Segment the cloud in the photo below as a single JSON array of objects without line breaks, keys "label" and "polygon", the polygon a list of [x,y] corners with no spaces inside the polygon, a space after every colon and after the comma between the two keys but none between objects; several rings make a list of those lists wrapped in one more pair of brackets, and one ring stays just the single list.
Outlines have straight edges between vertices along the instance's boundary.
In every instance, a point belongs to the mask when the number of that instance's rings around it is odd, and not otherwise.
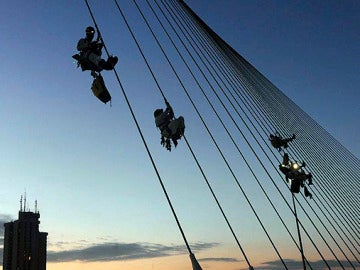
[{"label": "cloud", "polygon": [[[262,263],[263,264],[259,267],[256,268],[260,270],[265,269],[271,270],[274,269],[283,269],[284,267],[283,262],[279,260],[275,260],[277,261],[270,261]],[[302,261],[300,261],[289,259],[284,259],[284,262],[288,268],[293,269],[299,269],[303,268]]]},{"label": "cloud", "polygon": [[[86,240],[74,243],[75,242],[63,242],[49,243],[48,247],[62,248],[71,244],[75,244],[76,247],[67,250],[57,251],[47,251],[47,262],[58,262],[81,261],[89,262],[102,261],[113,261],[161,257],[182,254],[186,254],[188,249],[183,245],[166,245],[147,243],[126,243],[108,242],[90,245]],[[2,265],[3,251],[3,245],[4,223],[8,222],[12,219],[9,215],[0,215],[0,262]],[[198,242],[191,246],[193,252],[195,252],[214,247],[220,244],[216,243],[208,243]],[[87,246],[83,247],[85,243]]]},{"label": "cloud", "polygon": [[8,223],[7,222],[11,221],[11,216],[7,215],[0,214],[0,236],[3,237],[4,231],[4,223]]},{"label": "cloud", "polygon": [[[4,223],[6,223],[10,221],[11,221],[11,216],[7,215],[0,214],[0,247],[4,246],[3,245],[4,235]],[[0,249],[0,256],[2,259],[2,249]]]},{"label": "cloud", "polygon": [[[271,261],[265,262],[255,268],[258,270],[279,270],[284,268],[284,267],[283,263],[279,260],[275,260],[277,261]],[[303,269],[302,261],[295,260],[289,259],[284,259],[284,262],[289,269]],[[324,270],[329,268],[325,263],[324,261],[320,260],[316,261],[311,261],[309,262],[311,266],[313,269]],[[341,268],[340,263],[335,260],[326,260],[327,264],[332,268],[336,269],[337,268]],[[345,269],[353,269],[353,268],[350,263],[350,262],[346,261],[340,261],[342,265],[343,265]],[[357,262],[353,261],[354,262],[351,262],[355,267],[360,267],[360,266]]]},{"label": "cloud", "polygon": [[[177,255],[187,253],[186,247],[182,245],[170,245],[170,246],[158,244],[144,243],[101,243],[89,247],[60,251],[48,251],[47,260],[49,262],[57,262],[80,261],[88,262],[103,261],[113,261],[137,259],[152,258]],[[192,246],[194,252],[195,251],[203,250],[219,245],[216,243],[197,243]]]},{"label": "cloud", "polygon": [[197,242],[199,243],[192,244],[191,247],[192,251],[194,252],[206,249],[209,249],[215,247],[219,245],[219,243],[211,243]]},{"label": "cloud", "polygon": [[[311,262],[310,263],[313,268],[320,269],[328,269],[327,265],[321,260],[317,261]],[[327,264],[331,267],[330,268],[336,269],[337,268],[341,268],[341,267],[338,261],[334,260],[326,260]],[[344,266],[345,269],[353,269],[349,261],[341,260],[340,259],[340,263]],[[354,268],[358,269],[360,268],[360,264],[355,261],[351,261],[351,263],[356,267]]]},{"label": "cloud", "polygon": [[[235,258],[219,258],[213,257],[215,258],[201,258],[197,260],[200,261],[209,261],[224,262],[240,262],[241,261],[239,260]],[[242,259],[241,262],[242,261],[243,261]]]},{"label": "cloud", "polygon": [[47,246],[48,246],[48,250],[64,250],[69,247],[71,247],[71,249],[80,249],[87,246],[91,245],[91,242],[89,242],[86,240],[80,240],[76,241],[65,241],[49,242]]},{"label": "cloud", "polygon": [[4,223],[10,222],[11,218],[9,215],[6,215],[0,214],[0,265],[2,265],[3,254],[3,250],[4,232]]},{"label": "cloud", "polygon": [[0,214],[0,265],[2,265],[3,255],[3,250],[4,232],[4,223],[11,221],[11,216],[2,214]]}]

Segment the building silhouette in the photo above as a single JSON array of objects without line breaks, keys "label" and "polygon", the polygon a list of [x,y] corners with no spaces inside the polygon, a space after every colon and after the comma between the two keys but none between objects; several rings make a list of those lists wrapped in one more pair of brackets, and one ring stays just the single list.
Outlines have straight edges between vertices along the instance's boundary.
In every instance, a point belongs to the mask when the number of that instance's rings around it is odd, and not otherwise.
[{"label": "building silhouette", "polygon": [[23,208],[22,203],[22,198],[20,201],[20,209],[18,219],[4,224],[5,229],[4,238],[3,263],[3,270],[46,270],[46,258],[47,236],[47,232],[39,232],[40,216],[39,212],[37,210],[37,204],[35,201],[35,211],[31,212],[30,210],[26,211],[25,207],[26,203],[26,197]]}]

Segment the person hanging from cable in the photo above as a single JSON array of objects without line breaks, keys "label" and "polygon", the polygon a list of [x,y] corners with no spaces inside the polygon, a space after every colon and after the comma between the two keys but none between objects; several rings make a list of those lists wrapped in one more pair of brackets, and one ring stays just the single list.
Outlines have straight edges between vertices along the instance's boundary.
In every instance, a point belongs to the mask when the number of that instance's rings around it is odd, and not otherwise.
[{"label": "person hanging from cable", "polygon": [[279,166],[280,171],[286,176],[286,181],[289,182],[288,175],[290,173],[291,169],[291,165],[288,154],[286,152],[283,157],[283,161]]},{"label": "person hanging from cable", "polygon": [[295,173],[294,172],[291,176],[291,184],[290,189],[292,193],[299,193],[300,191],[300,187],[303,187],[304,189],[304,193],[305,197],[310,197],[310,199],[312,198],[312,194],[311,194],[306,186],[305,185],[307,179],[308,181],[308,185],[312,185],[312,174],[310,173],[306,174],[304,170],[302,169],[301,169]]},{"label": "person hanging from cable", "polygon": [[71,56],[78,61],[78,66],[81,66],[82,71],[91,70],[91,74],[94,78],[91,88],[94,95],[105,104],[111,100],[111,96],[105,85],[105,83],[102,77],[100,72],[103,70],[112,70],[117,63],[119,59],[115,56],[110,56],[107,61],[101,58],[102,50],[104,45],[101,41],[101,36],[99,30],[97,38],[94,42],[95,29],[91,26],[89,26],[85,30],[86,34],[85,38],[81,38],[78,42],[77,49],[79,53]]},{"label": "person hanging from cable", "polygon": [[110,56],[106,61],[101,58],[103,43],[99,40],[101,40],[101,36],[99,32],[98,33],[97,40],[93,41],[95,34],[95,30],[92,26],[88,26],[85,30],[86,34],[85,38],[81,38],[78,42],[77,47],[79,54],[73,55],[73,58],[77,60],[83,71],[87,70],[91,70],[94,78],[96,74],[95,72],[100,72],[103,70],[112,70],[116,64],[117,64],[118,60],[117,56]]},{"label": "person hanging from cable", "polygon": [[300,164],[296,162],[291,162],[287,153],[285,153],[283,157],[283,161],[279,166],[280,171],[285,175],[286,179],[286,181],[291,183],[290,189],[292,193],[298,193],[300,192],[300,188],[303,187],[304,189],[305,196],[308,197],[312,198],[312,194],[309,191],[305,185],[307,179],[308,181],[308,185],[312,185],[312,176],[311,172],[307,174],[303,169],[306,165],[305,161]]},{"label": "person hanging from cable", "polygon": [[291,162],[287,153],[284,153],[283,160],[283,161],[279,166],[280,171],[286,176],[286,180],[290,179],[299,172],[302,168],[306,166],[306,164],[307,163],[303,162],[300,164],[299,164],[296,162]]},{"label": "person hanging from cable", "polygon": [[292,141],[296,138],[296,135],[294,134],[289,138],[282,138],[282,136],[277,132],[274,134],[270,134],[269,139],[273,147],[277,149],[280,152],[283,147],[284,149],[288,148],[288,143]]},{"label": "person hanging from cable", "polygon": [[167,100],[165,99],[166,108],[165,111],[161,108],[154,111],[154,115],[156,127],[160,128],[161,136],[161,145],[167,148],[167,150],[171,151],[171,140],[176,148],[178,144],[177,140],[179,140],[184,134],[185,129],[184,118],[181,116],[177,118],[174,117],[174,113],[172,108]]}]

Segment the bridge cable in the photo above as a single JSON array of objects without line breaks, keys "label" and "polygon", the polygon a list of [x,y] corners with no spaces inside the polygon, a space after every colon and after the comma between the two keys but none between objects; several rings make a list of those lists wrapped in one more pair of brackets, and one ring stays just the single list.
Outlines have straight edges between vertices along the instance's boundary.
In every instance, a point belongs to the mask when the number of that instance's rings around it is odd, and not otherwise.
[{"label": "bridge cable", "polygon": [[259,162],[261,162],[260,159]]},{"label": "bridge cable", "polygon": [[[187,248],[191,256],[193,254],[187,240],[184,232],[182,228],[171,201],[161,177],[154,160],[148,147],[145,139],[142,132],[131,105],[128,99],[125,91],[122,85],[116,70],[114,67],[114,72],[125,99],[137,128],[147,152],[157,176],[165,196],[170,207],[173,215],[176,221],[178,227],[180,231]],[[87,0],[84,0],[96,28],[99,32],[99,28],[97,24],[92,11],[89,5]],[[101,36],[101,40],[104,45],[105,50],[108,56],[109,56],[109,54],[105,44]]]},{"label": "bridge cable", "polygon": [[[324,210],[319,209],[322,211]],[[325,217],[327,218],[326,215]],[[264,141],[264,140],[263,139],[263,141]],[[316,203],[317,203],[317,202],[316,201]],[[316,213],[315,212],[315,214],[316,214]],[[333,224],[332,225],[333,227]],[[325,226],[325,228],[326,228],[326,227]],[[346,244],[346,243],[345,242],[345,244]]]},{"label": "bridge cable", "polygon": [[[228,167],[234,178],[236,178],[236,177],[230,166],[215,140],[212,135],[206,124],[191,98],[189,94],[178,75],[171,62],[167,57],[165,53],[165,57],[167,58],[169,64],[174,72],[174,73],[178,79],[194,108],[204,125],[208,132],[214,143]],[[260,224],[266,233],[278,255],[281,258],[280,254],[278,252],[265,228],[262,223],[259,217],[256,212],[251,203],[248,199],[244,191],[242,190],[244,195],[253,211],[255,215],[260,223]]]},{"label": "bridge cable", "polygon": [[[216,195],[201,166],[195,154],[186,137],[184,136],[187,145],[206,183],[212,195],[222,214],[229,228],[247,263],[250,269],[252,268],[248,258],[235,233],[225,213],[218,200]],[[151,5],[148,0],[146,0],[149,7],[169,39],[184,63],[193,77],[197,85],[201,88],[200,84],[192,72],[190,68],[181,54],[175,44],[171,37],[167,31],[159,18]],[[161,46],[148,21],[138,5],[135,0],[133,1],[151,33],[159,46],[164,53]]]},{"label": "bridge cable", "polygon": [[[276,207],[274,210],[276,211],[281,221],[282,221],[285,226],[285,228],[287,228],[278,212],[277,212]],[[264,192],[264,188],[263,191],[269,200],[269,197],[267,195],[265,190]],[[234,143],[236,147],[238,150],[239,152],[239,149],[236,144],[237,143]],[[203,75],[204,75],[202,71],[201,70],[200,68],[200,72],[201,71]],[[181,38],[179,38],[179,39],[182,43]],[[231,134],[230,136],[229,134],[230,138],[232,138]],[[191,56],[192,58],[193,60],[195,59]],[[203,94],[206,96],[206,95],[204,92]],[[230,133],[227,130],[228,134]],[[271,201],[270,199],[270,203],[272,204]],[[186,48],[188,52],[189,52],[187,48]],[[198,66],[196,63],[196,62],[194,63]],[[208,101],[209,101],[207,97],[206,97]],[[211,104],[210,102],[210,106],[212,106]],[[212,88],[211,84],[210,87]],[[220,121],[222,122],[221,118]],[[233,138],[232,141],[234,142]],[[292,237],[291,233],[290,236]],[[226,127],[225,128],[227,131]],[[274,205],[272,205],[273,206],[274,208]],[[191,55],[191,52],[190,54]]]}]

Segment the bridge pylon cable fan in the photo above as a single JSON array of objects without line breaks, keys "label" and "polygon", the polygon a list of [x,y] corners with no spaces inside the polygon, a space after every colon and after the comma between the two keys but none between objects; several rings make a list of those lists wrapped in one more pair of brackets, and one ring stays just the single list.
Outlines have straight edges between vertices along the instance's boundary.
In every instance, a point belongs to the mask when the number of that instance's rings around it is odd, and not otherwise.
[{"label": "bridge pylon cable fan", "polygon": [[[347,256],[343,251],[341,247],[336,243],[338,242],[335,242],[345,257],[347,258]],[[325,218],[331,222],[329,223],[332,223],[326,215],[325,214]],[[354,255],[355,258],[356,256],[350,248],[350,252]],[[312,209],[314,211],[313,207],[308,202],[308,204]],[[321,219],[319,219],[323,226],[325,226],[324,224]],[[331,238],[335,241],[332,235],[333,234],[329,234]],[[319,210],[323,212],[324,211],[320,208],[318,209],[321,209]],[[315,212],[314,212],[317,217],[318,217],[317,213]],[[325,227],[325,229],[329,232],[327,228]],[[344,244],[348,247],[347,243]],[[242,108],[242,110],[244,114],[244,110]],[[341,236],[342,240],[344,239]],[[348,239],[350,242],[352,241]],[[330,225],[334,226],[333,224]],[[237,102],[236,103],[239,105]],[[259,133],[258,134],[261,136]],[[349,262],[351,263],[350,260]],[[267,134],[269,134],[268,132]],[[246,113],[245,114],[246,116]],[[316,203],[317,205],[317,202]]]}]

